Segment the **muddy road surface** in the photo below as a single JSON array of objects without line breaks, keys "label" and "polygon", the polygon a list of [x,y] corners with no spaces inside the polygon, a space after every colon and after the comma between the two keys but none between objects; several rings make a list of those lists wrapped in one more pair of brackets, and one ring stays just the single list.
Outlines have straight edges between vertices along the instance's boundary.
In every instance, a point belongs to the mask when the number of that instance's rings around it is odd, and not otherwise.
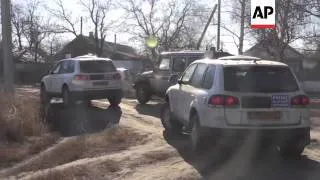
[{"label": "muddy road surface", "polygon": [[[286,179],[295,180],[320,180],[320,118],[313,116],[312,143],[306,149],[302,157],[295,159],[282,159],[275,148],[260,146],[256,135],[252,134],[245,138],[236,141],[228,137],[222,138],[211,146],[198,153],[191,152],[189,148],[188,135],[169,137],[164,132],[159,118],[161,102],[155,100],[146,105],[138,105],[134,99],[124,99],[119,108],[110,107],[107,101],[93,101],[91,106],[79,105],[75,107],[66,109],[59,103],[52,105],[53,109],[50,121],[54,130],[60,131],[63,136],[58,142],[45,151],[31,158],[0,171],[0,177],[16,179],[124,179],[132,180],[149,179],[204,179],[227,180],[282,180]],[[61,152],[61,148],[68,145],[72,148],[68,151],[75,151],[80,147],[79,155],[74,158],[57,162],[48,159],[54,159],[58,156],[63,156],[65,150]],[[75,139],[79,141],[79,137],[85,138],[86,144],[85,148],[72,144]],[[100,138],[107,136],[121,136],[121,138],[111,141],[108,137],[106,146]],[[108,131],[119,128],[114,132]],[[70,153],[65,156],[70,156],[74,153]]]}]

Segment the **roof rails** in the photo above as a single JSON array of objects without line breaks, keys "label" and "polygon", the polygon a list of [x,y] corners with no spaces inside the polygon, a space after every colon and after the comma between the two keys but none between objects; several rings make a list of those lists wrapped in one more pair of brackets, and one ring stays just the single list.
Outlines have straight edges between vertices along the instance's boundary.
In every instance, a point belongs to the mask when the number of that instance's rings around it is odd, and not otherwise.
[{"label": "roof rails", "polygon": [[257,57],[249,56],[237,55],[239,56],[227,56],[219,58],[219,60],[242,60],[253,61],[255,64],[258,60],[259,61],[263,59]]},{"label": "roof rails", "polygon": [[87,58],[98,57],[95,55],[90,53],[86,55],[77,56],[76,58]]}]

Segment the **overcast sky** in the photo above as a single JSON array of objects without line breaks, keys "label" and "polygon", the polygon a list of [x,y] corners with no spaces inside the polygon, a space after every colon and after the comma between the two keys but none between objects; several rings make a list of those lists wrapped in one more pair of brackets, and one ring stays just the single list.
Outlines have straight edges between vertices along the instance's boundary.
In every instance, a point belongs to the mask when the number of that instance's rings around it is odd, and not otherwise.
[{"label": "overcast sky", "polygon": [[[222,13],[221,15],[222,19],[222,23],[226,25],[230,29],[238,34],[239,30],[239,25],[232,21],[230,15],[226,11],[232,10],[229,2],[233,0],[229,0],[227,1],[222,1]],[[130,34],[114,32],[110,29],[107,33],[106,41],[114,41],[114,34],[117,33],[117,42],[135,47],[137,49],[139,49],[139,43],[128,40],[132,37]],[[67,10],[71,12],[74,18],[78,18],[82,16],[88,16],[84,10],[84,8],[80,5],[78,0],[62,0]],[[222,40],[224,50],[229,52],[233,54],[237,54],[237,49],[232,38],[232,34],[225,30],[221,28],[221,42]],[[217,33],[217,29],[216,26],[210,26],[207,33],[205,37],[206,40],[212,39]],[[115,20],[120,18],[123,16],[123,12],[120,10],[115,10],[117,11],[110,12],[107,17],[110,19]],[[84,22],[84,34],[89,34],[89,32],[92,27],[90,21],[86,21],[88,22]],[[249,49],[253,44],[254,46],[254,41],[247,37],[244,46],[244,50]],[[208,5],[208,10],[212,9],[217,2],[217,0],[203,0]],[[49,7],[53,7],[56,5],[50,0],[39,0],[45,5]],[[64,40],[70,39],[71,41],[75,36],[71,34],[64,34],[63,37]],[[12,0],[20,3],[25,3],[25,0]],[[45,15],[45,9],[41,14]],[[80,25],[79,23],[78,29],[80,29]],[[216,44],[216,41],[211,43]],[[215,18],[217,17],[216,13]]]}]

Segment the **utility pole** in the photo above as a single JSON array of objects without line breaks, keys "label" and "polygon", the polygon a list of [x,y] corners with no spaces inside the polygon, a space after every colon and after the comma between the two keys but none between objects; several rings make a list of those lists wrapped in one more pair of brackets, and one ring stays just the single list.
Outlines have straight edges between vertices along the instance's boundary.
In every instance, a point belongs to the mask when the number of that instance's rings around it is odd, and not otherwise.
[{"label": "utility pole", "polygon": [[1,0],[1,11],[2,35],[3,65],[3,72],[5,91],[11,93],[15,92],[14,91],[14,67],[12,49],[12,37],[11,16],[11,4],[10,0]]},{"label": "utility pole", "polygon": [[117,49],[117,34],[114,34],[114,51],[118,50]]},{"label": "utility pole", "polygon": [[81,15],[81,23],[80,27],[81,25],[80,30],[80,34],[82,37],[83,33],[83,17]]},{"label": "utility pole", "polygon": [[209,26],[211,21],[212,21],[214,14],[217,8],[217,5],[215,5],[208,21],[203,31],[199,40],[197,44],[197,50],[199,50],[205,34]]},{"label": "utility pole", "polygon": [[218,19],[217,34],[217,50],[220,50],[220,34],[221,20],[221,0],[218,0]]}]

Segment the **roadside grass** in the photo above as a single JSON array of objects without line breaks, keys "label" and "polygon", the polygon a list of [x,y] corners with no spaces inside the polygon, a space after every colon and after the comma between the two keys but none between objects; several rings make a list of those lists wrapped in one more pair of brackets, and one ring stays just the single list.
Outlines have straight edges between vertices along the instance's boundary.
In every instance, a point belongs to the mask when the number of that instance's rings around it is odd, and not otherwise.
[{"label": "roadside grass", "polygon": [[89,169],[88,167],[84,166],[76,166],[78,167],[73,167],[62,169],[55,169],[49,170],[45,172],[39,174],[39,175],[31,177],[32,178],[26,178],[24,179],[33,180],[71,180],[78,179],[95,180],[102,179],[96,174],[97,172],[93,169]]},{"label": "roadside grass", "polygon": [[16,96],[0,93],[0,102],[1,106],[0,111],[0,140],[8,142],[23,142],[26,137],[35,136],[40,136],[48,131],[46,125],[41,121],[40,114],[40,104],[38,99],[34,98],[30,98],[23,96]]},{"label": "roadside grass", "polygon": [[154,151],[149,151],[144,153],[140,159],[133,162],[128,166],[131,168],[136,168],[140,166],[151,164],[161,161],[164,161],[172,157],[177,156],[177,153],[172,151],[164,150],[152,150]]},{"label": "roadside grass", "polygon": [[[147,136],[127,127],[117,126],[99,133],[67,138],[57,144],[49,150],[45,151],[41,153],[34,159],[21,167],[10,172],[10,174],[18,174],[24,172],[34,172],[36,171],[54,168],[57,166],[61,166],[78,160],[82,160],[88,158],[92,158],[97,157],[111,153],[120,151],[125,150],[133,146],[143,144],[147,142]],[[103,163],[103,168],[104,168],[111,172],[115,172],[120,170],[120,166],[113,162]],[[61,171],[52,171],[51,175],[54,172],[58,173],[57,177]]]},{"label": "roadside grass", "polygon": [[14,164],[23,160],[32,155],[36,154],[50,146],[56,142],[59,137],[59,135],[48,132],[47,125],[41,121],[40,114],[40,106],[39,99],[35,96],[30,96],[16,93],[15,95],[10,95],[0,92],[0,105],[1,103],[0,114],[0,168],[8,167]]}]

